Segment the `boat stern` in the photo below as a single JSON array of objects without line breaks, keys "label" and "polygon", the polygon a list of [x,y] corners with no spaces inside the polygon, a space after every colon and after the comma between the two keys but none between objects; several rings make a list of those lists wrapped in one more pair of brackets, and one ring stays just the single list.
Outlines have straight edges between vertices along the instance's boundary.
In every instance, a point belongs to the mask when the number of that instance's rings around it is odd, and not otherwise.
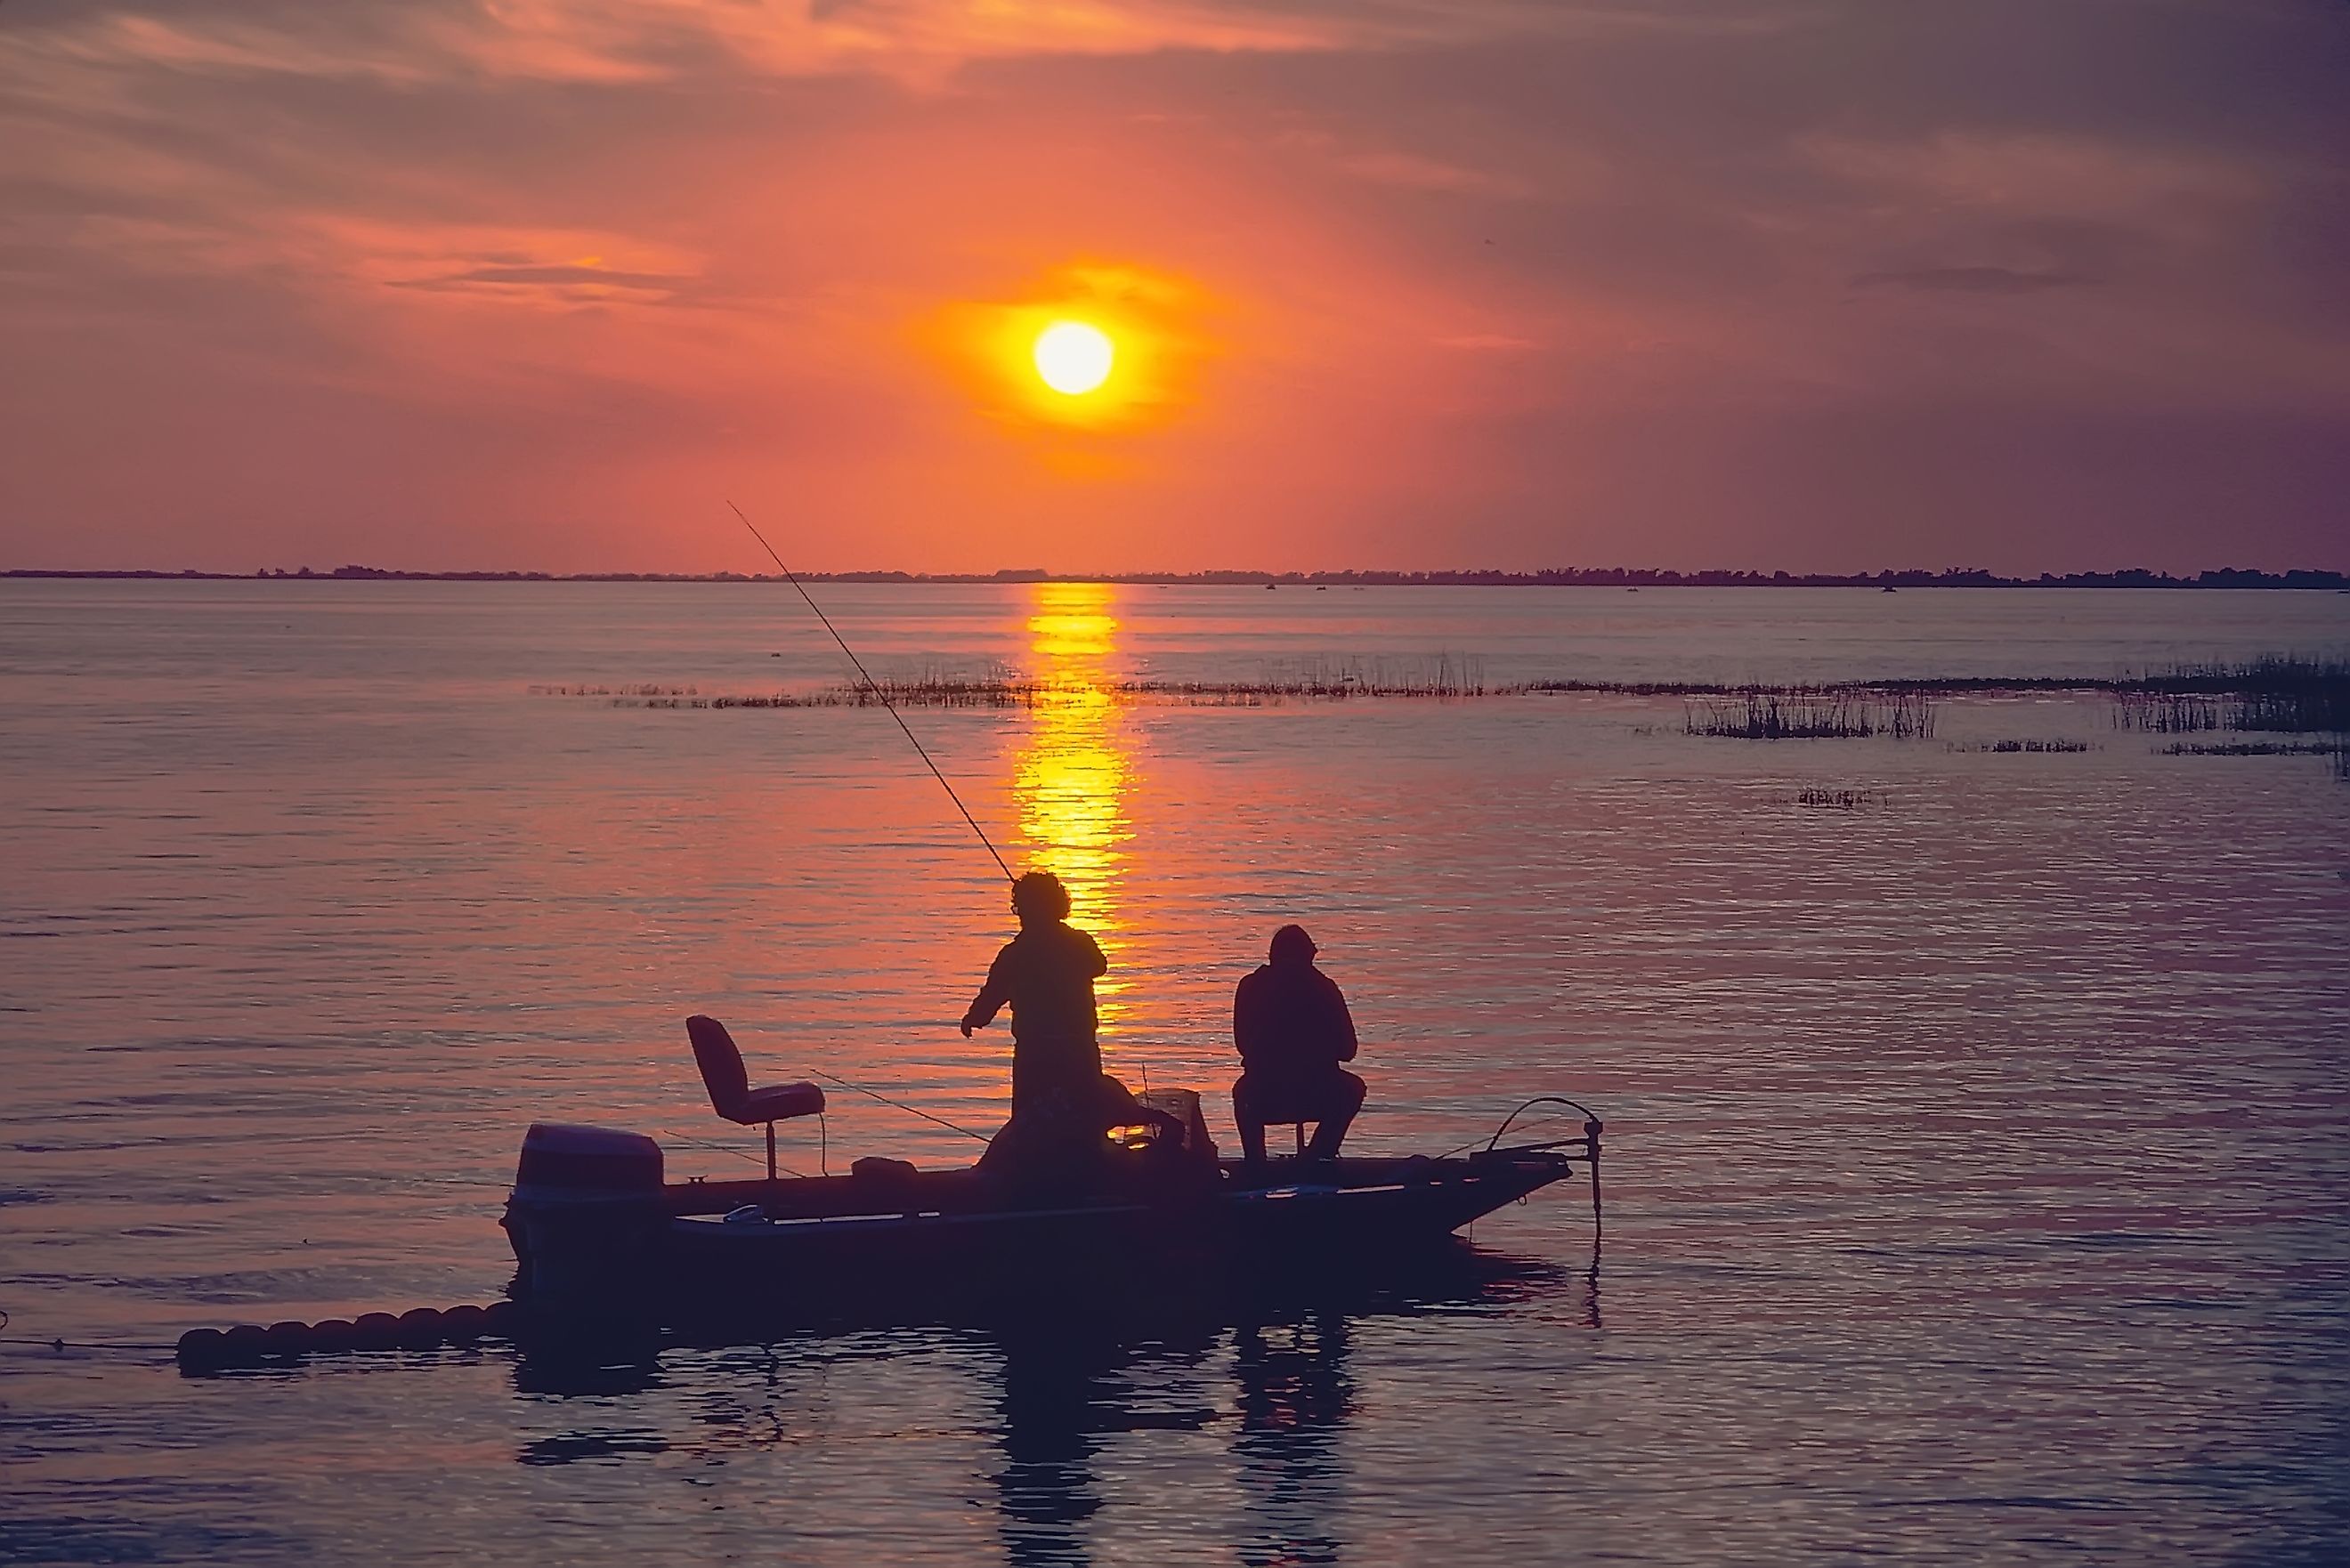
[{"label": "boat stern", "polygon": [[608,1304],[630,1300],[648,1277],[666,1220],[661,1148],[652,1138],[634,1132],[566,1124],[539,1123],[529,1127],[523,1143],[515,1179],[502,1220],[518,1262],[516,1296],[559,1307]]}]

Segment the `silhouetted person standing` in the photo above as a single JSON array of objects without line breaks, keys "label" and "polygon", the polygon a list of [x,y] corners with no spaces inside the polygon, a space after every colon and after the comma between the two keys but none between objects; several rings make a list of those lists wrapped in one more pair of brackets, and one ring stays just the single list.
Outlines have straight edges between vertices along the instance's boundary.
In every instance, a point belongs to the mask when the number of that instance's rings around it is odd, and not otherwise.
[{"label": "silhouetted person standing", "polygon": [[1010,1004],[1014,1041],[1012,1117],[990,1146],[982,1166],[1045,1181],[1081,1181],[1091,1174],[1107,1149],[1104,1135],[1111,1127],[1141,1123],[1176,1125],[1160,1113],[1141,1109],[1124,1088],[1102,1071],[1093,981],[1107,971],[1107,961],[1092,936],[1066,923],[1072,905],[1065,886],[1049,872],[1030,872],[1014,881],[1012,903],[1022,930],[1001,950],[960,1024],[966,1038]]},{"label": "silhouetted person standing", "polygon": [[1097,1096],[1101,1067],[1093,981],[1106,972],[1108,962],[1092,936],[1067,924],[1072,901],[1064,885],[1050,872],[1028,872],[1013,883],[1012,906],[1021,923],[1020,932],[1001,949],[960,1025],[965,1037],[990,1023],[1008,1002],[1014,1036],[1013,1108],[1015,1116],[1056,1096]]},{"label": "silhouetted person standing", "polygon": [[1233,1088],[1235,1118],[1246,1159],[1253,1165],[1265,1161],[1264,1127],[1269,1123],[1312,1121],[1317,1125],[1305,1154],[1317,1160],[1333,1159],[1367,1093],[1362,1080],[1340,1066],[1357,1054],[1357,1038],[1348,1008],[1337,985],[1313,964],[1317,949],[1303,928],[1294,924],[1282,927],[1272,939],[1268,962],[1240,981],[1234,1000],[1233,1033],[1244,1071]]}]

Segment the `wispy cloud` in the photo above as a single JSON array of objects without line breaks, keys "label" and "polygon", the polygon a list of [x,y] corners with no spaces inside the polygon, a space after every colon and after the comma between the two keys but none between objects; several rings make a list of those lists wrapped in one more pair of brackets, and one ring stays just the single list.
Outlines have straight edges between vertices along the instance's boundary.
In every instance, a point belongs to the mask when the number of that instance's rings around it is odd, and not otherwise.
[{"label": "wispy cloud", "polygon": [[1938,292],[1998,295],[2020,295],[2090,286],[2100,280],[2084,274],[2050,271],[2034,272],[1998,266],[1972,265],[1929,267],[1868,272],[1856,275],[1851,281],[1856,287],[1892,286]]},{"label": "wispy cloud", "polygon": [[[604,518],[614,550],[641,547],[644,508],[712,480],[793,489],[839,519],[840,564],[980,565],[1150,548],[1250,560],[1271,539],[1315,560],[1679,558],[1881,556],[1887,516],[1927,539],[2082,540],[2082,566],[2147,531],[2185,565],[2224,487],[2261,473],[2268,500],[2228,511],[2284,556],[2324,534],[2350,448],[2350,285],[2339,265],[2350,22],[2338,10],[2064,0],[6,0],[0,30],[0,422],[17,438],[0,471],[0,556],[24,559],[117,538],[128,562],[185,496],[211,496],[234,559],[318,524],[296,479],[411,486],[421,565],[442,516]],[[943,356],[931,327],[959,309],[1023,324],[1045,296],[1130,313],[1162,350],[1165,392],[1124,425],[1018,421],[1017,355]],[[143,462],[95,488],[83,452],[98,431],[139,443]]]}]

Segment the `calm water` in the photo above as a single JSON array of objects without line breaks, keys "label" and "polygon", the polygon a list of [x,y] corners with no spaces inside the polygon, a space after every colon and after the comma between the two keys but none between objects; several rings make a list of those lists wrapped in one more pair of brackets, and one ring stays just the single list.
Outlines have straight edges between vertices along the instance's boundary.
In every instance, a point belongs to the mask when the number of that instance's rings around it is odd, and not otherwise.
[{"label": "calm water", "polygon": [[[152,1355],[0,1348],[0,1560],[1059,1563],[1744,1563],[1880,1554],[1905,1561],[2338,1562],[2350,1557],[2350,791],[2317,757],[2166,757],[2085,696],[1949,703],[1934,739],[1756,742],[1686,737],[1679,701],[1545,697],[1220,708],[1119,707],[1096,688],[1123,675],[1247,680],[1332,663],[1476,656],[1488,678],[1723,679],[2116,672],[2179,659],[2350,649],[2350,597],[2320,594],[829,587],[826,602],[879,670],[1046,674],[1063,690],[1037,710],[910,715],[1010,858],[1061,869],[1116,965],[1103,996],[1114,1072],[1206,1087],[1225,1141],[1229,992],[1284,919],[1309,924],[1362,1022],[1372,1094],[1360,1147],[1438,1150],[1481,1134],[1523,1095],[1579,1093],[1609,1118],[1609,1231],[1595,1272],[1587,1210],[1555,1193],[1480,1224],[1483,1287],[993,1329],[910,1329],[668,1353],[596,1380],[488,1351],[364,1357],[192,1381]],[[785,591],[749,586],[0,584],[0,1297],[16,1334],[150,1342],[192,1326],[492,1299],[511,1270],[495,1219],[524,1126],[544,1116],[654,1131],[677,1174],[743,1175],[758,1138],[708,1116],[681,1029],[689,1011],[725,1017],[765,1077],[834,1071],[982,1130],[1002,1116],[1007,1041],[951,1027],[1007,921],[994,870],[879,711],[652,710],[533,688],[654,686],[748,694],[837,680],[837,655]],[[829,1153],[962,1162],[974,1144],[845,1092],[829,1117]],[[1969,747],[2026,736],[2085,740],[2085,753],[1993,754]],[[787,1163],[824,1158],[786,1128]]]}]

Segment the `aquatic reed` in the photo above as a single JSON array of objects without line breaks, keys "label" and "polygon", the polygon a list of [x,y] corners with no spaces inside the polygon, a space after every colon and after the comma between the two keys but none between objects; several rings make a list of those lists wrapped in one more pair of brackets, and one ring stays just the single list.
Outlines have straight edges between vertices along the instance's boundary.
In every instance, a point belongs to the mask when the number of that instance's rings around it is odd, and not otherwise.
[{"label": "aquatic reed", "polygon": [[[2279,654],[2234,664],[2212,662],[2120,677],[1908,679],[1809,685],[1552,680],[1489,683],[1479,655],[1441,652],[1430,655],[1311,659],[1269,666],[1255,680],[1177,680],[1160,679],[1035,677],[997,664],[976,672],[935,669],[879,679],[874,687],[841,684],[800,691],[703,696],[695,687],[653,684],[531,686],[533,695],[603,698],[619,706],[671,709],[786,709],[873,706],[884,700],[899,708],[1018,709],[1079,700],[1175,706],[1245,707],[1370,699],[1464,699],[1538,694],[1593,694],[1682,698],[1686,734],[1753,739],[1932,737],[1939,701],[1951,697],[2063,691],[2104,692],[2112,698],[2115,726],[2160,734],[2228,730],[2350,734],[2350,660]],[[2093,749],[2085,740],[1999,740],[1963,748],[1988,752],[2076,752]]]},{"label": "aquatic reed", "polygon": [[1107,698],[1126,702],[1183,706],[1261,706],[1290,700],[1330,701],[1363,698],[1471,698],[1497,694],[1484,680],[1482,658],[1445,652],[1419,658],[1306,661],[1274,667],[1255,680],[1190,681],[1136,679],[1032,678],[1001,667],[977,674],[932,670],[910,676],[878,677],[872,684],[839,684],[808,690],[702,696],[692,687],[536,685],[532,694],[608,698],[618,705],[660,709],[796,709],[878,706],[885,701],[899,708],[1027,709],[1059,701]]},{"label": "aquatic reed", "polygon": [[534,684],[527,688],[529,694],[565,697],[615,697],[639,699],[663,698],[689,698],[697,694],[697,688],[651,684],[626,684],[616,687],[598,685],[563,685]]},{"label": "aquatic reed", "polygon": [[1752,688],[1733,698],[1700,700],[1685,705],[1685,734],[1763,740],[1866,737],[1882,734],[1899,739],[1931,738],[1936,722],[1936,701],[1926,692],[1849,687],[1801,687],[1782,689]]},{"label": "aquatic reed", "polygon": [[1194,681],[1132,680],[1118,682],[1113,689],[1122,696],[1188,702],[1198,699],[1215,706],[1236,701],[1250,704],[1291,698],[1332,701],[1355,698],[1468,698],[1513,692],[1519,688],[1488,688],[1482,656],[1440,651],[1434,655],[1335,660],[1318,658],[1271,666],[1254,681]]},{"label": "aquatic reed", "polygon": [[2221,707],[2217,699],[2206,696],[2139,691],[2116,692],[2113,718],[2116,728],[2163,733],[2205,732],[2221,728]]},{"label": "aquatic reed", "polygon": [[2350,732],[2350,660],[2274,653],[2239,664],[2210,663],[2177,666],[2116,684],[2115,722],[2118,727],[2160,732],[2227,730],[2284,732]]},{"label": "aquatic reed", "polygon": [[2161,755],[2245,756],[2292,755],[2341,755],[2343,748],[2337,743],[2330,742],[2246,742],[2201,743],[2179,742],[2158,748]]}]

